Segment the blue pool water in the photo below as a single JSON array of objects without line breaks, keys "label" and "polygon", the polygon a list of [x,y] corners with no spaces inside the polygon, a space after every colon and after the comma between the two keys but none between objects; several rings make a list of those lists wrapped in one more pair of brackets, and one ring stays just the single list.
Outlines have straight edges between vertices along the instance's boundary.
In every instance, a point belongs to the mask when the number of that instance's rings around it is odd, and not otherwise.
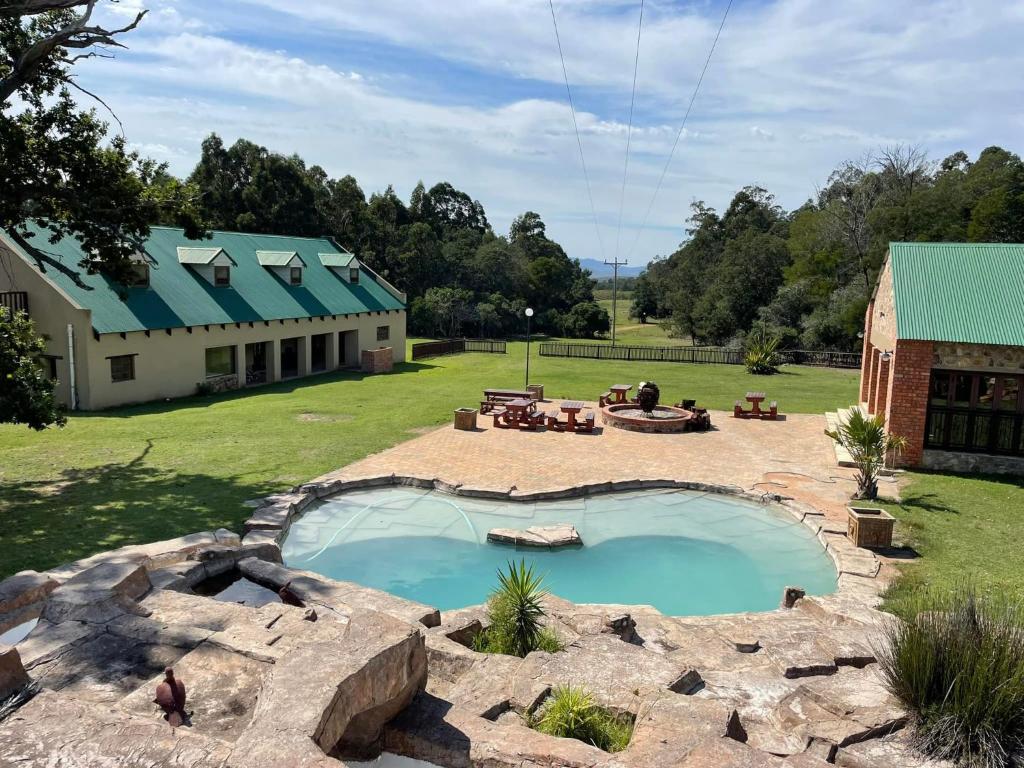
[{"label": "blue pool water", "polygon": [[[282,550],[287,565],[314,571],[332,578],[356,582],[446,610],[484,602],[496,583],[496,571],[509,561],[524,558],[545,576],[545,586],[557,595],[578,603],[651,604],[668,615],[703,615],[777,608],[784,585],[801,585],[811,594],[828,594],[836,588],[836,570],[813,534],[783,509],[724,495],[685,491],[651,491],[603,495],[571,500],[529,503],[467,498],[410,488],[392,487],[345,493],[311,508],[292,525]],[[486,543],[487,530],[497,527],[523,528],[561,522],[574,523],[585,546],[545,551]]]}]

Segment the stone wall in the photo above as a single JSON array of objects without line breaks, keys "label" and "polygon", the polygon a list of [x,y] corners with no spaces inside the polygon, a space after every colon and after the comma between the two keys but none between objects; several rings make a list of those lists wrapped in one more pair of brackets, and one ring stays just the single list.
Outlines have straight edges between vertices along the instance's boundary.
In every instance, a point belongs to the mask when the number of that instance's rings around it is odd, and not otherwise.
[{"label": "stone wall", "polygon": [[1018,373],[1024,372],[1024,347],[940,342],[935,342],[932,367],[939,369],[967,370],[980,372],[988,370]]},{"label": "stone wall", "polygon": [[1024,475],[1024,458],[973,453],[948,451],[924,450],[920,466],[931,470],[973,473]]},{"label": "stone wall", "polygon": [[370,374],[389,372],[393,369],[393,348],[388,347],[371,350],[363,350],[361,354],[361,370],[366,373],[372,373]]},{"label": "stone wall", "polygon": [[870,331],[870,342],[876,348],[883,351],[894,350],[897,336],[896,314],[893,277],[891,263],[887,260],[881,273],[875,295],[870,305],[872,316]]}]

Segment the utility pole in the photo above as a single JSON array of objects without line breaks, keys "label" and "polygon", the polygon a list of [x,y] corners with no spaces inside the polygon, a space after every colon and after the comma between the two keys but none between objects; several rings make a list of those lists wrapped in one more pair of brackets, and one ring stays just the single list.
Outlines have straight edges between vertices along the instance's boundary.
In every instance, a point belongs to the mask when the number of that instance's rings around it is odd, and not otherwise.
[{"label": "utility pole", "polygon": [[617,256],[612,262],[604,261],[605,265],[613,266],[613,295],[612,300],[613,304],[612,319],[612,348],[616,343],[616,329],[617,307],[617,285],[618,267],[628,265],[628,260],[618,261]]}]

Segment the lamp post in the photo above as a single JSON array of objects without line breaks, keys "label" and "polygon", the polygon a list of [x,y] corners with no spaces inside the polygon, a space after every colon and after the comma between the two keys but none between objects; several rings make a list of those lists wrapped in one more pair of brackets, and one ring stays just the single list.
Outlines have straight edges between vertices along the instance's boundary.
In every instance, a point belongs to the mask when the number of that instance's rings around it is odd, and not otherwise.
[{"label": "lamp post", "polygon": [[530,320],[534,313],[534,309],[527,307],[524,313],[526,317],[527,331],[526,335],[527,339],[526,367],[526,371],[525,375],[526,379],[524,390],[529,384],[529,373],[530,351]]}]

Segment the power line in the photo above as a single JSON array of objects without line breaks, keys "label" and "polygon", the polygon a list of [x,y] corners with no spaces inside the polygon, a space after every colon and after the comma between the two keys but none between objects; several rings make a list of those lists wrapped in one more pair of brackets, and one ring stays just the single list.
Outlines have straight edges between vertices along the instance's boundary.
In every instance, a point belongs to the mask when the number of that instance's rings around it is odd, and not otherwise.
[{"label": "power line", "polygon": [[599,247],[603,258],[604,254],[603,242],[601,236],[588,173],[574,106],[558,29],[553,0],[548,0],[559,54],[574,128],[577,140],[582,168]]},{"label": "power line", "polygon": [[677,146],[685,128],[688,119],[724,27],[734,0],[729,0],[701,72],[690,99],[680,127],[664,167],[659,178],[655,191],[648,206],[641,225],[637,232],[636,237],[627,255],[628,256],[633,252],[639,240],[640,235],[646,226],[655,201],[659,193],[672,160]]},{"label": "power line", "polygon": [[627,139],[623,177],[620,195],[620,203],[616,236],[615,254],[614,259],[618,262],[619,249],[625,194],[628,172],[631,141],[631,130],[634,110],[642,28],[644,5],[644,0],[641,0],[637,37],[629,117],[627,132]]}]

